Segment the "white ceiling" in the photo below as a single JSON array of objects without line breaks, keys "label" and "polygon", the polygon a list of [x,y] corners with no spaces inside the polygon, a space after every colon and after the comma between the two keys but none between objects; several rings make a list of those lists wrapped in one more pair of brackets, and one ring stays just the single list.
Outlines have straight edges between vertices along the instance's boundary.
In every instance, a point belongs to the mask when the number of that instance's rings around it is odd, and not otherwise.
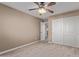
[{"label": "white ceiling", "polygon": [[37,11],[36,10],[34,11],[29,11],[28,9],[39,7],[32,2],[1,2],[4,4],[8,6],[19,10],[29,14],[36,17],[46,20],[49,16],[62,13],[71,11],[75,10],[79,10],[79,2],[56,2],[56,5],[52,6],[51,9],[55,12],[52,14],[48,12],[42,15],[39,15]]}]

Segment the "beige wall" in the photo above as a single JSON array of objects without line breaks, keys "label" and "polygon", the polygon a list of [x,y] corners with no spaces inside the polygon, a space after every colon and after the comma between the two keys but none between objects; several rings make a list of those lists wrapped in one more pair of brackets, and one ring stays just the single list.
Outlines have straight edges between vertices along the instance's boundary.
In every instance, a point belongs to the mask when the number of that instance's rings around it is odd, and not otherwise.
[{"label": "beige wall", "polygon": [[77,10],[73,11],[64,13],[51,16],[48,18],[48,38],[49,42],[51,42],[53,33],[52,32],[52,20],[54,20],[59,18],[63,18],[66,17],[64,18],[74,16],[79,16],[79,10]]},{"label": "beige wall", "polygon": [[5,6],[1,4],[0,5],[0,52],[5,50],[13,48],[21,45],[29,43],[33,41],[39,40],[39,33],[40,23],[40,19],[34,17],[24,13],[11,8]]}]

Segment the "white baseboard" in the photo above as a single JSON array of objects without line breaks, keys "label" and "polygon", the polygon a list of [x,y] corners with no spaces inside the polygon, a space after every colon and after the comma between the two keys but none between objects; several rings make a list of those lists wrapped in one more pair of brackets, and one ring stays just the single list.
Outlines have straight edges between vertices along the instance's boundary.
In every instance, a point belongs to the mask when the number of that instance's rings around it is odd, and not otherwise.
[{"label": "white baseboard", "polygon": [[10,49],[0,52],[0,56],[1,55],[5,53],[7,53],[14,50],[27,46],[35,43],[39,41],[35,41],[33,42],[32,42],[28,44],[23,45]]}]

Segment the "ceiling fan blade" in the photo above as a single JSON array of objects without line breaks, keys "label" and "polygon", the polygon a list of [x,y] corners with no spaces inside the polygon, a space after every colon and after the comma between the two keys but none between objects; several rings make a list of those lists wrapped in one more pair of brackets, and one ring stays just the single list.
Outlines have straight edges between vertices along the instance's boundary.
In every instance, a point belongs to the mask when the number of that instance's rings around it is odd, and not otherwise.
[{"label": "ceiling fan blade", "polygon": [[29,11],[35,10],[40,8],[32,8],[34,9],[29,9]]},{"label": "ceiling fan blade", "polygon": [[50,4],[49,2],[47,6],[51,6],[56,4],[56,2],[50,2]]},{"label": "ceiling fan blade", "polygon": [[50,13],[54,13],[55,12],[49,9],[47,9]]},{"label": "ceiling fan blade", "polygon": [[40,7],[39,2],[34,2],[34,3]]}]

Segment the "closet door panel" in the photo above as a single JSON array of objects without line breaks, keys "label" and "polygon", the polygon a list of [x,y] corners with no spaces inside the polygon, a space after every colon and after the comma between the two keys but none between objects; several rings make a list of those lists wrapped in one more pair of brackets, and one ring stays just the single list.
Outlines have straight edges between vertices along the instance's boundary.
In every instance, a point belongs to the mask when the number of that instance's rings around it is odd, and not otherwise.
[{"label": "closet door panel", "polygon": [[75,34],[76,40],[75,38],[76,44],[75,46],[79,48],[79,16],[76,16],[75,19]]},{"label": "closet door panel", "polygon": [[63,19],[56,19],[52,21],[52,39],[54,43],[64,44],[63,43]]},{"label": "closet door panel", "polygon": [[75,37],[74,26],[75,28],[74,23],[74,18],[72,17],[67,17],[69,18],[64,18],[63,21],[63,33],[64,31],[63,38],[64,38],[63,41],[64,45],[73,46],[75,46]]},{"label": "closet door panel", "polygon": [[73,17],[68,17],[64,18],[56,19],[52,21],[52,39],[53,43],[56,43],[70,46],[74,47],[78,47],[79,49],[79,16],[71,16]]}]

